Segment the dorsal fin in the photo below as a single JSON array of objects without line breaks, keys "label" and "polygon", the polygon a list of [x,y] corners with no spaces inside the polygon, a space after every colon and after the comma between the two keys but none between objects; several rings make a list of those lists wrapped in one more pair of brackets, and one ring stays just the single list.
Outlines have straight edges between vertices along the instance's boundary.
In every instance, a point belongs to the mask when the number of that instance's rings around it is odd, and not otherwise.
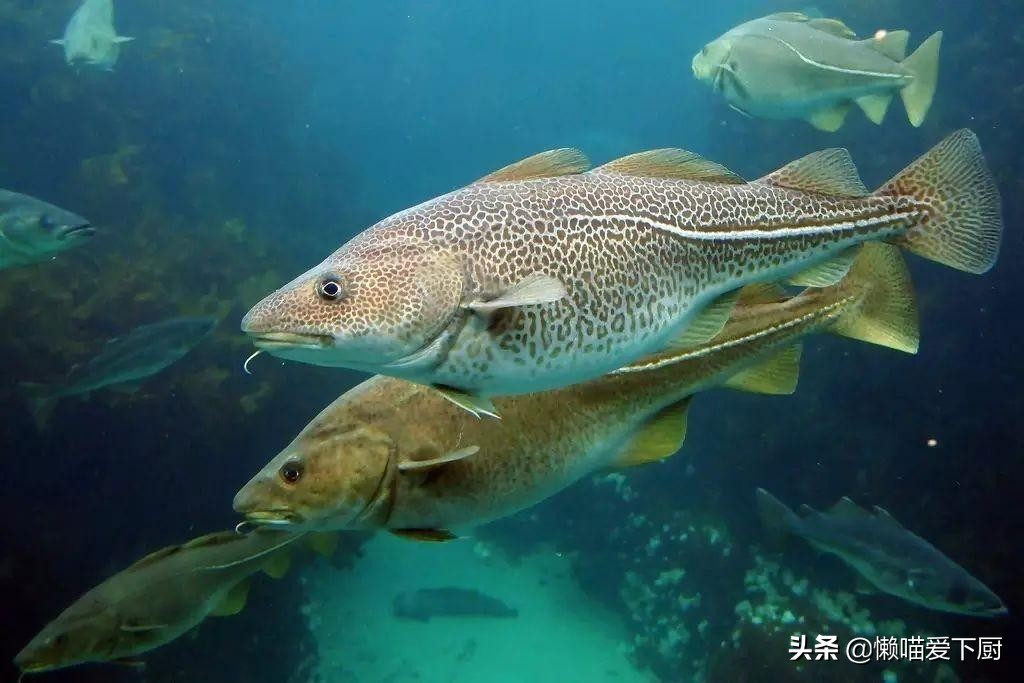
[{"label": "dorsal fin", "polygon": [[478,180],[473,184],[513,181],[520,181],[541,178],[580,174],[590,169],[590,163],[586,156],[580,151],[572,148],[560,148],[539,153],[504,167]]},{"label": "dorsal fin", "polygon": [[852,500],[848,497],[844,496],[837,501],[828,511],[831,514],[839,516],[856,517],[871,516],[871,514],[859,506]]},{"label": "dorsal fin", "polygon": [[180,551],[182,546],[175,545],[166,547],[153,552],[145,556],[134,563],[127,569],[137,569],[148,566]]},{"label": "dorsal fin", "polygon": [[220,531],[200,536],[189,541],[181,546],[183,548],[192,548],[221,545],[228,542],[233,542],[244,538],[239,534],[233,531]]},{"label": "dorsal fin", "polygon": [[873,509],[876,519],[903,529],[904,528],[888,511],[881,507],[876,505]]},{"label": "dorsal fin", "polygon": [[809,20],[808,25],[823,32],[845,38],[851,39],[856,37],[856,33],[840,20],[831,18],[817,18]]},{"label": "dorsal fin", "polygon": [[788,395],[795,392],[798,381],[802,346],[798,343],[774,354],[760,363],[733,375],[724,383],[726,387],[747,392],[771,395]]},{"label": "dorsal fin", "polygon": [[764,18],[778,21],[807,22],[811,19],[805,14],[800,12],[790,11],[786,11],[784,12],[779,12],[768,15]]},{"label": "dorsal fin", "polygon": [[869,194],[860,178],[856,168],[847,150],[843,148],[833,148],[815,152],[796,160],[756,181],[786,188],[812,193],[851,198],[863,197]]},{"label": "dorsal fin", "polygon": [[686,435],[688,419],[688,410],[692,397],[688,397],[663,409],[638,428],[632,436],[621,449],[611,466],[618,467],[629,467],[659,461],[672,455],[681,447]]},{"label": "dorsal fin", "polygon": [[890,31],[880,30],[872,37],[862,41],[862,43],[878,52],[895,61],[902,61],[905,59],[907,46],[909,39],[909,32],[905,30],[896,30]]},{"label": "dorsal fin", "polygon": [[692,152],[675,148],[664,148],[637,153],[619,158],[595,168],[594,173],[611,173],[637,177],[668,178],[731,184],[745,184],[745,180],[720,164],[708,160]]}]

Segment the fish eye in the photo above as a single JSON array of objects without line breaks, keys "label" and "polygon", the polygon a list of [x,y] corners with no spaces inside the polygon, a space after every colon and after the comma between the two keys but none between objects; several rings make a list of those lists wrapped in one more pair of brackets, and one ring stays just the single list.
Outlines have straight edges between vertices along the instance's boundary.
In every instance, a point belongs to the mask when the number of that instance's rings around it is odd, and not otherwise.
[{"label": "fish eye", "polygon": [[288,484],[294,484],[299,481],[303,474],[303,467],[301,462],[292,460],[283,464],[279,470],[280,477]]},{"label": "fish eye", "polygon": [[343,289],[337,277],[332,275],[329,275],[319,282],[317,286],[317,293],[321,299],[332,301],[339,299],[343,293]]},{"label": "fish eye", "polygon": [[57,226],[56,222],[49,216],[44,214],[39,217],[38,222],[39,225],[43,230],[50,231],[54,230]]},{"label": "fish eye", "polygon": [[52,644],[59,648],[63,648],[68,642],[68,637],[66,633],[61,633],[56,636],[52,639]]}]

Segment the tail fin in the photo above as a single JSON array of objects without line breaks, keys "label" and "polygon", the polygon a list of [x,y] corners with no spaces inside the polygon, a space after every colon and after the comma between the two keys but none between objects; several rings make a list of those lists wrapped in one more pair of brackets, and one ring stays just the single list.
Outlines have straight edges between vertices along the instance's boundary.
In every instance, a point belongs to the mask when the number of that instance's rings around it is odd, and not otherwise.
[{"label": "tail fin", "polygon": [[756,493],[756,501],[759,515],[764,526],[770,531],[779,536],[794,532],[800,524],[800,519],[793,511],[772,495],[762,488],[757,488]]},{"label": "tail fin", "polygon": [[895,246],[877,242],[863,244],[847,275],[839,286],[863,288],[863,297],[860,306],[854,308],[835,323],[831,330],[836,334],[910,353],[916,353],[919,345],[919,322],[914,293],[909,271],[899,249]]},{"label": "tail fin", "polygon": [[912,75],[912,81],[900,91],[910,123],[915,127],[919,127],[923,122],[932,103],[938,78],[939,52],[943,34],[938,30],[922,43],[902,64]]},{"label": "tail fin", "polygon": [[59,397],[54,395],[49,386],[43,384],[28,382],[23,382],[18,385],[24,393],[28,402],[28,407],[33,416],[37,429],[42,432],[48,423],[54,409],[59,401]]},{"label": "tail fin", "polygon": [[994,265],[999,252],[1003,227],[999,193],[985,160],[976,135],[970,130],[962,129],[949,136],[876,191],[875,196],[911,197],[925,213],[902,237],[896,238],[893,242],[925,258],[965,271],[978,274],[986,272]]}]

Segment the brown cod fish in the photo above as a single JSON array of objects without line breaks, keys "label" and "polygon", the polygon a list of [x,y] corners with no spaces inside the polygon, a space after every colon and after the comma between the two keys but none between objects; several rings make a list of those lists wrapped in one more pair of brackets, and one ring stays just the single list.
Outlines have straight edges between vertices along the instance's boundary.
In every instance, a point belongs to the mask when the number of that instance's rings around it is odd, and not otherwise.
[{"label": "brown cod fish", "polygon": [[751,183],[722,167],[681,150],[657,150],[624,157],[589,171],[582,153],[565,149],[542,153],[496,172],[470,185],[384,219],[254,306],[241,323],[258,348],[286,359],[373,372],[431,385],[475,414],[497,414],[489,397],[530,393],[574,384],[598,376],[662,349],[671,339],[697,345],[714,337],[727,319],[739,288],[749,283],[786,280],[802,286],[827,286],[839,280],[849,267],[855,244],[885,240],[932,260],[973,273],[985,272],[995,263],[1001,240],[1000,200],[974,133],[961,129],[873,193],[866,191],[845,149],[817,151]]},{"label": "brown cod fish", "polygon": [[504,419],[481,421],[424,386],[378,375],[349,391],[321,412],[299,435],[236,494],[233,507],[253,524],[296,529],[383,529],[420,539],[439,540],[453,537],[452,531],[500,518],[533,505],[595,471],[661,460],[677,451],[684,437],[689,399],[697,391],[720,385],[763,393],[786,394],[796,389],[800,338],[824,330],[915,353],[918,341],[916,309],[905,264],[894,246],[869,243],[840,284],[787,298],[773,285],[750,285],[720,336],[703,346],[665,351],[595,380],[555,391],[496,399]]}]

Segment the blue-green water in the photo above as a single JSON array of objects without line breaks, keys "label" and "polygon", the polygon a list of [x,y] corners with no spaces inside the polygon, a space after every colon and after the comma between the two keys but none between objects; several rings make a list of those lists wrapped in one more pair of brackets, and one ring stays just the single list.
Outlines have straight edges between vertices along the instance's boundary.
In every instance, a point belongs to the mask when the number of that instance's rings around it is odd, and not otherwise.
[{"label": "blue-green water", "polygon": [[[815,149],[848,147],[868,187],[875,187],[953,130],[968,126],[978,134],[1001,191],[1006,231],[997,268],[978,278],[911,259],[923,327],[921,351],[914,357],[839,339],[816,337],[806,342],[799,391],[788,398],[711,391],[694,402],[685,449],[663,466],[622,472],[623,479],[585,481],[533,509],[486,527],[451,548],[348,535],[334,560],[300,563],[284,581],[258,581],[242,615],[206,621],[196,633],[149,654],[146,672],[94,665],[46,675],[53,680],[247,681],[262,682],[612,680],[690,681],[881,680],[885,670],[902,681],[1013,680],[1020,607],[1022,451],[1018,304],[1022,173],[1020,166],[1024,12],[1015,2],[821,2],[815,8],[866,35],[881,27],[911,30],[911,47],[938,28],[945,32],[937,98],[923,126],[910,128],[897,101],[881,127],[854,110],[841,130],[829,135],[798,121],[749,120],[692,78],[690,58],[702,45],[743,20],[795,7],[773,2],[456,1],[355,3],[320,1],[118,2],[115,23],[127,42],[113,73],[66,65],[53,44],[78,3],[1,0],[0,5],[0,187],[34,195],[87,217],[98,227],[92,242],[46,262],[0,271],[2,442],[6,465],[0,538],[3,655],[8,659],[77,595],[152,550],[237,523],[230,504],[235,491],[327,403],[363,378],[356,373],[258,358],[245,375],[240,364],[252,350],[237,324],[252,304],[376,221],[541,150],[574,145],[598,162],[667,145],[691,149],[752,179]],[[1010,617],[988,620],[931,612],[886,595],[858,595],[852,570],[797,543],[772,544],[755,516],[753,491],[762,486],[789,503],[825,508],[842,496],[883,507],[989,585],[1009,606]],[[194,351],[129,394],[106,390],[62,401],[40,431],[17,383],[55,380],[140,324],[195,315],[217,315],[222,323]],[[1003,637],[1003,661],[917,662],[791,664],[787,637],[827,630],[841,635]],[[434,620],[423,625],[392,619],[392,599],[403,591],[445,585],[476,588],[520,609],[516,620]]]}]

